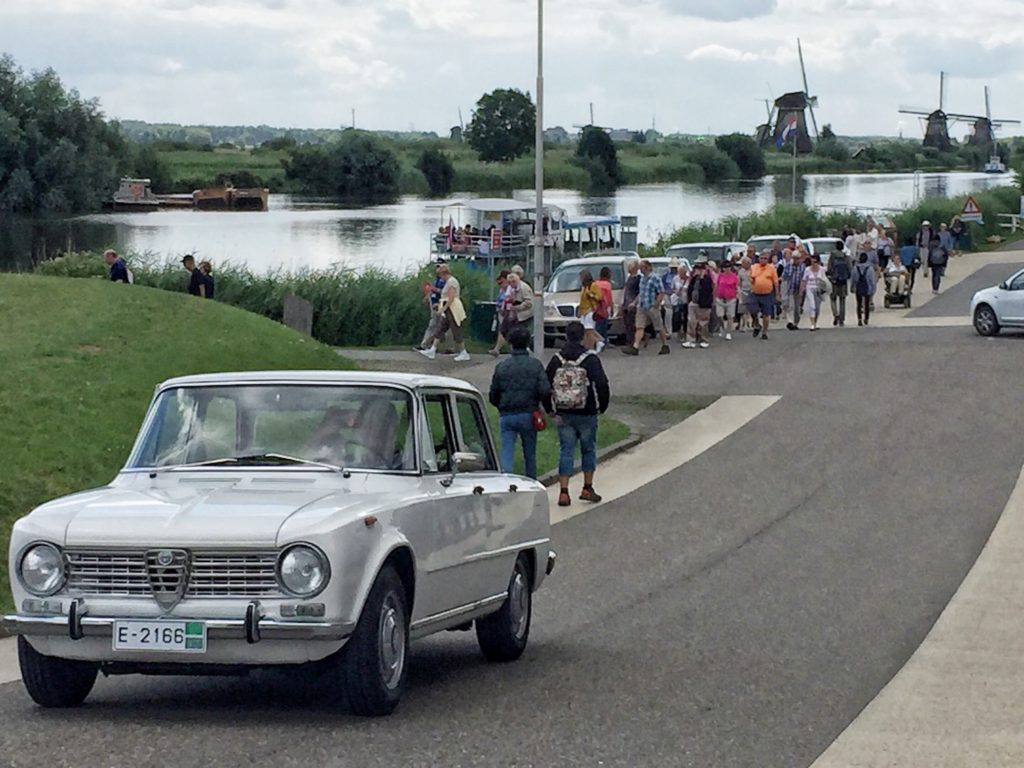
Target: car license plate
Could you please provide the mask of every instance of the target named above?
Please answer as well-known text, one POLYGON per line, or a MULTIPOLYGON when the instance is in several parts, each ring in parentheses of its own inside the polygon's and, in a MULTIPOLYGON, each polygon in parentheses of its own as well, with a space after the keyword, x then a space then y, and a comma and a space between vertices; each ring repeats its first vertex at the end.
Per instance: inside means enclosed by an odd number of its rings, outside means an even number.
POLYGON ((206 627, 204 622, 190 621, 156 621, 123 620, 115 622, 113 638, 113 650, 152 651, 178 653, 206 653, 206 627))

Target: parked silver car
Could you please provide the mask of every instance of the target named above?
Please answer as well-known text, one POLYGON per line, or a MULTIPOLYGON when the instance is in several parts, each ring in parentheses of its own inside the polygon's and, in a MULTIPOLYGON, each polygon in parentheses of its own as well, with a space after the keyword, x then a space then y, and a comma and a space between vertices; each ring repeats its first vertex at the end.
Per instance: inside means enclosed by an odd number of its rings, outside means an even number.
POLYGON ((976 332, 984 336, 993 336, 999 333, 1002 328, 1024 328, 1024 269, 1017 272, 996 286, 981 290, 974 294, 971 304, 971 315, 976 332))
POLYGON ((76 706, 87 698, 98 673, 234 674, 258 666, 316 663, 357 714, 380 715, 393 711, 405 687, 409 641, 442 630, 475 628, 481 649, 489 660, 510 661, 523 654, 530 632, 532 595, 552 568, 547 494, 537 481, 500 472, 482 397, 471 385, 455 379, 404 374, 292 371, 201 375, 172 379, 159 386, 127 463, 109 485, 45 503, 15 524, 10 545, 10 572, 17 614, 3 617, 3 626, 17 635, 23 681, 31 697, 43 707, 76 706))

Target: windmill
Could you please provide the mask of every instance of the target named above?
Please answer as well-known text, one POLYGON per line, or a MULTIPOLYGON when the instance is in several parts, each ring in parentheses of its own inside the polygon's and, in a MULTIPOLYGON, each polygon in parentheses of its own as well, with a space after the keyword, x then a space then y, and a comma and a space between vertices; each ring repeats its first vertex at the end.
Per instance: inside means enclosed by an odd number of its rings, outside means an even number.
POLYGON ((781 146, 783 132, 796 120, 796 136, 792 140, 796 142, 796 151, 802 154, 812 152, 813 144, 808 129, 807 112, 810 116, 810 123, 814 133, 814 140, 818 140, 818 131, 814 109, 818 104, 817 97, 810 95, 802 52, 802 47, 798 37, 797 44, 804 91, 786 93, 774 100, 774 108, 769 110, 769 120, 767 126, 771 126, 770 130, 758 130, 758 136, 762 146, 768 146, 773 143, 777 146, 781 146))
POLYGON ((923 145, 927 147, 934 147, 942 151, 950 151, 952 144, 949 135, 949 125, 964 121, 973 124, 973 132, 968 138, 968 144, 976 146, 992 146, 993 160, 996 160, 994 128, 1013 123, 1019 124, 1020 120, 996 119, 991 118, 989 88, 985 86, 985 115, 976 115, 948 112, 944 111, 945 81, 946 73, 940 71, 939 107, 931 111, 906 107, 900 107, 900 113, 926 116, 927 120, 923 145))

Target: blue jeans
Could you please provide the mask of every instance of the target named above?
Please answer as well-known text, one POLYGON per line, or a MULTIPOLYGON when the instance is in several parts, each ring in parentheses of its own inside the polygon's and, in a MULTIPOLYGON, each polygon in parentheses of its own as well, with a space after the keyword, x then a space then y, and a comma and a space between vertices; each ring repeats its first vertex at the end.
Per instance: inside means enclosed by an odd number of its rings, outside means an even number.
POLYGON ((561 422, 559 429, 560 454, 558 471, 560 476, 571 476, 573 469, 576 445, 580 444, 582 459, 581 463, 583 472, 593 472, 596 468, 596 451, 597 415, 560 414, 561 422))
POLYGON ((513 473, 515 443, 517 435, 521 437, 523 450, 525 475, 532 478, 537 478, 536 455, 537 433, 534 427, 532 412, 501 415, 499 419, 501 448, 501 462, 502 470, 507 473, 513 473))
POLYGON ((595 319, 596 332, 607 342, 609 338, 609 324, 610 322, 608 318, 595 319))

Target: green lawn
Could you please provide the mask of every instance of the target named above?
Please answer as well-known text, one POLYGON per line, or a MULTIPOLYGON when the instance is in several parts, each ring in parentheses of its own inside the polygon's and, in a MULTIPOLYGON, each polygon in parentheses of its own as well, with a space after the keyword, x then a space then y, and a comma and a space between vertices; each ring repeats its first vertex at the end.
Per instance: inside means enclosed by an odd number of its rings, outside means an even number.
POLYGON ((281 161, 288 157, 288 153, 280 151, 262 150, 256 152, 244 149, 216 149, 212 151, 188 150, 165 150, 159 152, 160 158, 169 164, 174 182, 204 180, 210 184, 218 174, 229 175, 233 172, 247 170, 267 181, 273 178, 284 178, 284 173, 281 161))
POLYGON ((50 278, 38 276, 0 274, 0 372, 0 455, 4 456, 0 484, 0 608, 11 608, 6 565, 10 527, 13 521, 47 499, 107 483, 125 461, 156 383, 172 376, 218 370, 342 368, 352 367, 332 349, 259 316, 225 305, 144 287, 117 285, 103 280, 50 278))

